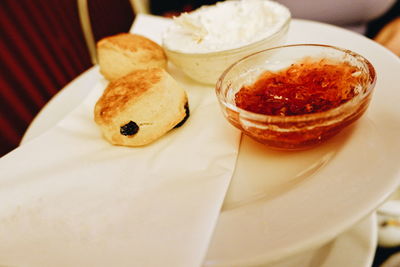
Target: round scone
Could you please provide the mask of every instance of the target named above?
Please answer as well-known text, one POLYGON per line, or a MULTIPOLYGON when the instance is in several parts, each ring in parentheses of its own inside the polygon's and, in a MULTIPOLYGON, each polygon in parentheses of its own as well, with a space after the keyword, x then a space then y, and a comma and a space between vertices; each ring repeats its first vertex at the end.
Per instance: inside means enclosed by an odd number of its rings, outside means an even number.
POLYGON ((139 69, 143 69, 156 67, 165 68, 167 64, 167 58, 161 46, 149 39, 140 35, 127 33, 123 33, 101 39, 97 44, 98 58, 101 73, 107 80, 112 81, 124 76, 133 71, 139 69))
POLYGON ((159 138, 173 128, 181 125, 189 116, 188 101, 186 93, 182 87, 162 68, 151 68, 153 69, 136 70, 121 78, 111 82, 95 105, 94 115, 95 121, 100 127, 104 137, 112 144, 116 145, 131 146, 140 146, 148 144, 159 138))

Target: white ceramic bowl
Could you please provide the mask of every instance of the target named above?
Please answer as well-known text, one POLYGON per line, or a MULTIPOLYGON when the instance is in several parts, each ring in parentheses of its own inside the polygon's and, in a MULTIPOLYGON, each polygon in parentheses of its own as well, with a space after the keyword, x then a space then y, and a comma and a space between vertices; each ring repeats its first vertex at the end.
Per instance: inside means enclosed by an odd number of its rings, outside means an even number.
MULTIPOLYGON (((270 29, 266 29, 266 31, 271 31, 266 37, 257 41, 231 49, 209 52, 194 52, 196 53, 182 52, 181 50, 170 47, 163 42, 163 46, 167 55, 169 60, 179 68, 187 75, 198 82, 202 83, 215 85, 220 75, 232 64, 247 55, 269 48, 283 44, 286 38, 291 19, 290 12, 288 11, 288 15, 280 26, 273 31, 270 29)), ((261 37, 263 34, 258 33, 261 37)))

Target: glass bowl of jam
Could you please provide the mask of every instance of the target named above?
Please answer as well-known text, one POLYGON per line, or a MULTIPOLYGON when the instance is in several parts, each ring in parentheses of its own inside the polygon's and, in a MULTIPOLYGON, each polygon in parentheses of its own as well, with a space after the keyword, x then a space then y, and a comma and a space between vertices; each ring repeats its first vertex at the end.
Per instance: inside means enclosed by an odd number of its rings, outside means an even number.
POLYGON ((310 148, 330 138, 361 117, 368 107, 376 81, 376 71, 370 62, 360 55, 348 50, 332 46, 313 44, 294 45, 282 46, 264 50, 250 55, 241 59, 228 68, 219 79, 216 86, 216 93, 224 115, 230 123, 255 140, 272 148, 282 150, 296 150, 310 148))

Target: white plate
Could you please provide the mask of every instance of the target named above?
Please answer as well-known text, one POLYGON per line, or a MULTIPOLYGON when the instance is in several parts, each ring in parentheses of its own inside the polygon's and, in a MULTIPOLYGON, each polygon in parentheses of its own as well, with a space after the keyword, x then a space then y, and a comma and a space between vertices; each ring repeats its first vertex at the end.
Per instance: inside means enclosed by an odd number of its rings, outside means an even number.
POLYGON ((373 261, 373 256, 376 249, 376 234, 377 228, 376 215, 373 214, 337 237, 332 241, 320 247, 305 251, 276 262, 268 264, 257 265, 257 266, 270 267, 340 267, 344 266, 361 267, 370 267, 373 261))
MULTIPOLYGON (((377 231, 376 215, 372 214, 345 232, 341 234, 333 240, 322 246, 301 252, 297 255, 293 255, 285 259, 267 265, 264 267, 313 267, 317 262, 319 267, 331 267, 344 266, 337 263, 344 263, 351 264, 352 267, 368 267, 371 265, 376 246, 376 229, 377 231)), ((72 107, 78 105, 88 91, 98 80, 100 76, 96 67, 94 67, 80 76, 63 89, 60 93, 51 100, 35 119, 25 134, 22 143, 25 143, 39 135, 51 127, 70 111, 72 107)), ((214 254, 208 257, 205 262, 205 266, 217 266, 223 258, 218 255, 218 249, 214 247, 211 252, 214 254)), ((221 240, 221 245, 225 246, 229 244, 221 240)))
MULTIPOLYGON (((242 139, 237 166, 209 251, 207 264, 213 266, 241 266, 272 262, 297 253, 317 247, 329 241, 367 215, 386 199, 400 182, 400 110, 399 106, 400 62, 398 58, 377 44, 357 34, 332 26, 308 21, 294 20, 291 26, 288 43, 320 43, 344 47, 359 53, 368 58, 376 68, 378 77, 375 94, 368 112, 357 124, 323 145, 311 150, 293 153, 273 152, 245 137, 242 139)), ((39 134, 50 127, 54 123, 78 104, 98 78, 97 70, 93 69, 75 81, 82 86, 73 98, 65 89, 41 112, 27 132, 25 141, 39 134), (66 95, 73 99, 67 109, 61 108, 66 106, 66 95)), ((162 29, 165 25, 163 20, 147 16, 139 16, 134 26, 139 32, 157 40, 162 29)), ((177 79, 185 85, 188 90, 193 82, 181 75, 176 75, 177 79)))
POLYGON ((368 58, 376 68, 378 79, 373 100, 368 112, 357 124, 331 140, 326 144, 311 150, 293 153, 271 152, 247 138, 242 140, 236 171, 224 205, 210 250, 209 257, 220 259, 219 266, 245 265, 271 261, 323 243, 349 227, 377 207, 396 189, 400 179, 400 75, 400 59, 380 46, 364 37, 336 27, 313 22, 294 20, 291 26, 288 43, 320 43, 340 46, 357 52, 368 58))

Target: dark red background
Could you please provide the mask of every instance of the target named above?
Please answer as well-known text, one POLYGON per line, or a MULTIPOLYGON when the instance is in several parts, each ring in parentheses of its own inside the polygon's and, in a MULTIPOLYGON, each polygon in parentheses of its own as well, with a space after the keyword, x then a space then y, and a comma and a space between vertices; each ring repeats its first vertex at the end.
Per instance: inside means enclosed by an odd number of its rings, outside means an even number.
MULTIPOLYGON (((0 0, 0 27, 1 31, 0 56, 0 156, 4 155, 18 145, 23 134, 34 117, 50 98, 78 75, 92 66, 91 61, 81 28, 76 0, 0 0)), ((128 0, 89 0, 89 10, 96 40, 115 33, 128 31, 133 21, 134 16, 128 0)))

